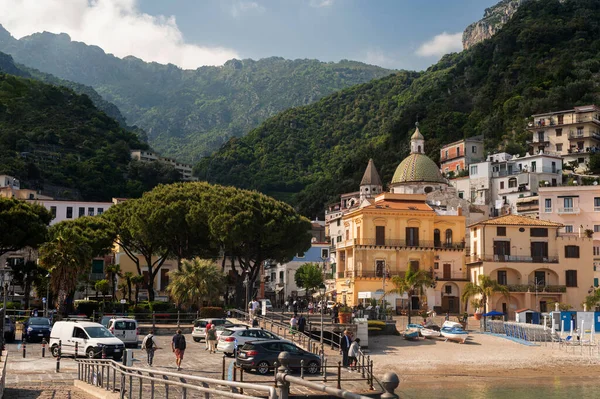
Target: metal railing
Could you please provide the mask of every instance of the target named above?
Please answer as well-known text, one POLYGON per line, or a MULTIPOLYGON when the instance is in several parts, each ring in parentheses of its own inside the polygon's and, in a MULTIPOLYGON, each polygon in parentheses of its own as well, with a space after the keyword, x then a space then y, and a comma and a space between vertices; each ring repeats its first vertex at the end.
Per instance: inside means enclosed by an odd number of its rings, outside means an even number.
POLYGON ((448 249, 465 249, 465 243, 463 242, 454 243, 450 242, 425 240, 413 239, 387 239, 365 238, 358 238, 350 241, 355 245, 384 246, 401 247, 435 248, 448 249))
POLYGON ((488 262, 505 262, 510 263, 514 262, 527 263, 558 263, 558 256, 528 256, 506 255, 475 255, 467 257, 467 263, 488 262))

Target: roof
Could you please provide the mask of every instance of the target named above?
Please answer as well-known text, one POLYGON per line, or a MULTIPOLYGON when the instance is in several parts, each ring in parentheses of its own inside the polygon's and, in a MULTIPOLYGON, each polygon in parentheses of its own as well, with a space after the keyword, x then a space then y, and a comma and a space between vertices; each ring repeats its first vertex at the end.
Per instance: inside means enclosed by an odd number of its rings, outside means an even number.
POLYGON ((533 310, 528 308, 524 308, 522 309, 516 310, 515 313, 520 313, 528 311, 535 312, 537 312, 533 310))
POLYGON ((424 137, 420 132, 418 125, 417 125, 416 129, 412 136, 411 135, 411 140, 416 139, 424 140, 424 137))
POLYGON ((446 148, 449 147, 465 142, 479 142, 483 143, 483 136, 481 135, 476 135, 478 136, 473 136, 450 143, 445 145, 441 147, 441 151, 442 150, 446 148))
POLYGON ((405 210, 418 211, 433 211, 433 209, 426 203, 422 201, 389 201, 385 200, 383 201, 379 201, 374 204, 364 208, 369 210, 378 209, 405 210))
POLYGON ((417 153, 412 153, 401 162, 397 168, 392 179, 392 184, 397 184, 417 182, 446 183, 437 165, 430 158, 423 154, 417 153))
POLYGON ((361 186, 366 185, 372 185, 383 186, 380 177, 372 159, 370 158, 366 169, 360 184, 361 186))
POLYGON ((510 225, 519 226, 528 226, 551 227, 562 227, 564 224, 544 220, 534 219, 529 217, 518 215, 514 215, 510 214, 512 215, 508 215, 486 220, 472 224, 469 227, 480 225, 495 225, 506 226, 510 225))

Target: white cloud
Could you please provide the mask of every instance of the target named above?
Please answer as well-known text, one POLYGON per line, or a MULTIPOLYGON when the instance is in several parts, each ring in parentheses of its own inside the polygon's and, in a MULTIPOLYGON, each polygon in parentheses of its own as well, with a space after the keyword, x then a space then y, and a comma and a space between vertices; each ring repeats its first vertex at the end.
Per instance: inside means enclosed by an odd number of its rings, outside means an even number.
POLYGON ((440 57, 448 53, 460 51, 463 49, 462 42, 462 33, 457 33, 451 34, 444 32, 438 35, 437 35, 430 40, 424 43, 417 49, 416 54, 423 57, 431 57, 435 56, 440 57))
POLYGON ((310 0, 309 3, 310 6, 316 8, 329 7, 333 5, 335 0, 310 0))
POLYGON ((231 13, 234 18, 240 18, 243 14, 250 13, 259 14, 264 12, 265 8, 261 5, 256 2, 252 1, 237 1, 231 5, 230 9, 231 13))
POLYGON ((107 52, 120 57, 132 55, 147 61, 153 61, 161 63, 172 63, 184 68, 196 68, 203 65, 220 65, 231 58, 240 58, 235 50, 219 47, 204 47, 186 42, 173 16, 154 16, 140 12, 137 0, 0 0, 0 23, 17 38, 37 32, 46 31, 57 33, 67 33, 74 40, 100 46, 107 52))
POLYGON ((361 57, 363 62, 368 64, 380 66, 385 68, 396 69, 401 62, 391 54, 386 52, 379 48, 373 48, 368 50, 367 49, 365 56, 361 57))

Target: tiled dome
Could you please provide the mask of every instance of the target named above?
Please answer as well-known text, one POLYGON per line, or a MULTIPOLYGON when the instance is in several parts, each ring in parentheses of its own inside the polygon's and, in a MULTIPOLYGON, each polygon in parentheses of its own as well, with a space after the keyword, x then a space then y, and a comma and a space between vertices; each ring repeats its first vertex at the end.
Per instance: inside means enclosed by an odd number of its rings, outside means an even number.
POLYGON ((434 161, 433 161, 424 154, 416 153, 412 153, 400 163, 395 172, 391 183, 394 184, 402 183, 419 182, 446 183, 446 182, 434 161))

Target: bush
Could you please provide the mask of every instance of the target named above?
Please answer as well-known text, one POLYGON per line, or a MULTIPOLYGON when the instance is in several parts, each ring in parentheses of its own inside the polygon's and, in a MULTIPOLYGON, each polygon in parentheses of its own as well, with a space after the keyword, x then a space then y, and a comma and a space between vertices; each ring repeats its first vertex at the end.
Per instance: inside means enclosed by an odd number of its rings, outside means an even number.
POLYGON ((94 312, 98 312, 100 308, 100 303, 99 305, 98 301, 92 300, 77 300, 79 301, 75 301, 75 308, 77 313, 84 314, 88 317, 92 316, 94 312))
POLYGON ((16 310, 22 309, 23 306, 22 305, 20 302, 16 302, 12 301, 14 302, 7 302, 6 310, 7 309, 18 309, 16 310))
POLYGON ((175 311, 176 309, 174 304, 168 302, 152 301, 154 302, 150 302, 149 306, 152 311, 157 312, 164 312, 175 311))
POLYGON ((203 307, 200 309, 199 316, 202 318, 217 318, 224 317, 224 309, 221 307, 203 307))

